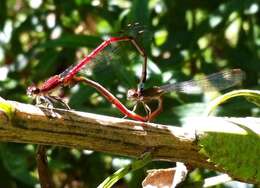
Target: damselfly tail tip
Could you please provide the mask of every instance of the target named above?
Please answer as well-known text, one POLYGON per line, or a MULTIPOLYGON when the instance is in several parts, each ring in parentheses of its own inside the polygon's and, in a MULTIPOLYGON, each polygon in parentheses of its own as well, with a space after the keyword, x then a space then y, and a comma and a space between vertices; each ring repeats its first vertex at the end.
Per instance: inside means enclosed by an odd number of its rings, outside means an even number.
POLYGON ((241 82, 243 79, 244 81, 246 77, 246 73, 242 70, 238 68, 236 69, 232 69, 232 74, 241 78, 241 82))
POLYGON ((138 22, 135 22, 131 23, 127 24, 127 25, 124 30, 121 31, 122 34, 126 34, 130 36, 136 37, 140 35, 144 35, 144 33, 149 33, 147 32, 148 30, 146 25, 145 27, 145 25, 138 22))
POLYGON ((140 26, 140 23, 138 22, 133 22, 135 23, 131 23, 127 24, 127 27, 130 28, 138 26, 140 26))
POLYGON ((144 30, 140 30, 139 32, 138 30, 138 34, 143 34, 144 32, 144 30))
POLYGON ((234 69, 235 74, 240 74, 242 76, 243 80, 246 78, 246 74, 245 71, 244 71, 240 69, 234 69))

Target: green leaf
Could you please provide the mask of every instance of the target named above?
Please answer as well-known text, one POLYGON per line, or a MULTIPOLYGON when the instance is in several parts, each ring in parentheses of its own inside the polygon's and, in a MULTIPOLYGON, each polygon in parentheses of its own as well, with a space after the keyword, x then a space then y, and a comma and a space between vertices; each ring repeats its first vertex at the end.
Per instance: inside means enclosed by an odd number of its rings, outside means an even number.
POLYGON ((223 133, 209 132, 203 136, 199 138, 199 144, 201 148, 200 154, 201 153, 207 156, 211 162, 227 171, 227 173, 234 177, 241 179, 248 180, 260 183, 260 162, 259 158, 260 154, 260 134, 253 129, 253 127, 258 127, 257 123, 254 124, 250 121, 243 121, 243 123, 239 122, 235 122, 238 126, 247 132, 244 134, 237 134, 223 133), (247 128, 252 126, 252 129, 247 128))
MULTIPOLYGON (((201 147, 201 153, 207 156, 211 162, 220 167, 224 169, 231 175, 235 177, 260 183, 260 162, 259 158, 260 154, 260 135, 258 131, 257 132, 257 127, 260 126, 258 121, 252 121, 245 119, 245 121, 237 122, 233 121, 238 127, 243 129, 246 132, 243 134, 237 134, 210 132, 206 134, 199 138, 199 144, 201 147)), ((206 111, 205 115, 208 115, 221 104, 227 101, 232 98, 240 96, 248 97, 256 103, 259 104, 260 96, 260 91, 254 90, 237 90, 225 94, 217 98, 210 103, 206 111)))
POLYGON ((10 174, 10 175, 19 180, 25 184, 32 186, 33 186, 37 183, 37 179, 31 175, 31 171, 29 168, 31 161, 31 159, 32 155, 27 151, 26 151, 24 147, 20 147, 23 145, 5 144, 0 145, 0 150, 1 158, 6 169, 10 174))
POLYGON ((2 0, 4 1, 0 1, 0 5, 1 9, 0 14, 0 30, 2 30, 4 26, 6 20, 7 12, 7 6, 6 2, 8 1, 2 0))
POLYGON ((39 46, 39 47, 50 48, 63 47, 72 48, 85 47, 89 47, 93 48, 97 46, 100 42, 101 44, 101 40, 99 37, 82 35, 67 35, 69 34, 60 37, 60 38, 48 41, 40 45, 39 46))
POLYGON ((5 101, 0 99, 0 112, 6 113, 4 114, 8 117, 9 121, 12 119, 14 111, 15 111, 14 107, 9 103, 5 101))
POLYGON ((201 103, 197 102, 199 103, 190 103, 179 106, 174 108, 174 112, 180 117, 183 118, 193 116, 200 116, 204 111, 207 105, 206 103, 201 103))
POLYGON ((57 65, 58 54, 59 55, 57 51, 53 49, 49 49, 51 50, 45 51, 39 54, 39 62, 37 66, 35 67, 36 79, 42 79, 50 76, 50 72, 52 75, 56 69, 57 65))
POLYGON ((241 96, 248 98, 249 96, 250 100, 250 103, 253 100, 255 104, 259 104, 260 96, 260 91, 256 90, 234 90, 236 91, 229 92, 225 94, 218 97, 210 103, 205 111, 205 115, 207 116, 211 114, 219 105, 227 101, 232 98, 236 97, 241 96))
POLYGON ((149 13, 148 4, 148 0, 134 0, 132 4, 132 6, 130 12, 130 18, 129 22, 138 22, 144 25, 148 25, 149 21, 149 13))
POLYGON ((147 152, 142 155, 141 158, 122 168, 117 171, 112 175, 105 179, 98 187, 99 188, 109 188, 113 186, 113 185, 127 174, 143 167, 147 164, 152 161, 152 156, 151 152, 147 152))

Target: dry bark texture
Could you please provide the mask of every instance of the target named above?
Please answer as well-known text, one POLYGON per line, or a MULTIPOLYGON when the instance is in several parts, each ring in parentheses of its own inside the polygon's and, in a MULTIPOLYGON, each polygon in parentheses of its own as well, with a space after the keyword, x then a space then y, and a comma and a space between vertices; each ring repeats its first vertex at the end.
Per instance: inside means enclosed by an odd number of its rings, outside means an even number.
MULTIPOLYGON (((29 143, 47 145, 51 145, 81 149, 86 149, 133 157, 138 157, 146 151, 153 151, 153 160, 179 161, 197 167, 201 167, 224 172, 224 170, 207 161, 206 157, 198 152, 200 148, 196 141, 200 137, 211 131, 220 132, 229 132, 224 127, 236 126, 230 119, 239 121, 244 118, 218 118, 214 117, 202 118, 196 118, 196 121, 192 120, 187 123, 192 125, 199 124, 198 129, 185 128, 181 128, 177 126, 171 126, 149 123, 140 122, 129 120, 69 110, 55 109, 51 111, 45 108, 41 108, 31 105, 19 103, 12 101, 4 101, 12 106, 12 112, 7 112, 2 108, 0 115, 0 140, 5 142, 29 143), (222 126, 218 127, 211 124, 215 123, 222 126)), ((233 129, 237 132, 244 131, 239 129, 233 129)))

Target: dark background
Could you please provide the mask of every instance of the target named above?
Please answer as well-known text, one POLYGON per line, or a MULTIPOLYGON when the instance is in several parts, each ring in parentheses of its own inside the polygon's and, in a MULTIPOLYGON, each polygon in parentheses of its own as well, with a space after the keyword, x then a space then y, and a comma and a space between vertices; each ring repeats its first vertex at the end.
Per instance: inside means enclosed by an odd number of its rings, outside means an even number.
MULTIPOLYGON (((26 95, 26 88, 32 84, 39 84, 51 76, 60 73, 72 64, 76 63, 109 36, 119 36, 122 29, 127 33, 132 32, 126 28, 127 24, 138 22, 143 26, 135 29, 145 31, 137 38, 145 49, 149 59, 147 87, 158 85, 168 82, 177 82, 191 79, 200 75, 213 73, 224 69, 239 68, 246 72, 246 77, 241 88, 259 89, 260 51, 260 24, 259 2, 246 0, 218 1, 208 1, 136 0, 132 1, 118 0, 105 1, 101 0, 79 0, 71 1, 51 0, 43 1, 2 0, 0 6, 0 96, 6 99, 29 103, 34 101, 26 95)), ((99 152, 89 153, 81 150, 50 147, 48 152, 49 166, 52 171, 54 180, 57 187, 95 187, 116 170, 132 160, 99 152)), ((100 82, 130 108, 134 105, 125 99, 127 89, 136 87, 140 74, 142 59, 130 45, 125 44, 115 50, 106 49, 103 58, 96 61, 103 61, 107 57, 112 63, 105 69, 88 77, 100 82)), ((1 187, 34 187, 37 183, 36 167, 34 157, 36 145, 8 144, 1 143, 0 148, 0 181, 1 187)), ((164 110, 155 121, 159 123, 175 124, 180 123, 186 116, 201 115, 207 103, 216 96, 211 94, 200 95, 174 94, 164 96, 164 110)), ((64 88, 59 94, 70 101, 69 105, 74 109, 89 112, 120 117, 124 117, 93 89, 83 85, 78 85, 72 88, 64 88)), ((230 100, 219 109, 215 115, 240 117, 247 116, 259 116, 259 109, 241 98, 230 100)), ((155 168, 171 167, 175 164, 163 162, 154 162, 143 169, 139 170, 123 179, 118 185, 122 187, 140 187, 147 169, 155 168)), ((198 182, 208 177, 214 176, 214 172, 196 169, 192 172, 186 183, 198 182)), ((218 187, 228 187, 228 185, 221 185, 218 187)))

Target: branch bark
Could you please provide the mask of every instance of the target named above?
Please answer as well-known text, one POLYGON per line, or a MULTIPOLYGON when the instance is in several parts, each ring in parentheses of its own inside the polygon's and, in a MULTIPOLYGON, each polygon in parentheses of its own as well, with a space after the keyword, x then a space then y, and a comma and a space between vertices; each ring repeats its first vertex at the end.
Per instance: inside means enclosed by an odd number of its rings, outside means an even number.
MULTIPOLYGON (((196 141, 202 135, 210 131, 223 132, 232 131, 226 127, 237 127, 235 123, 230 122, 230 119, 237 121, 245 120, 242 118, 218 118, 214 117, 200 118, 194 118, 197 120, 187 121, 189 125, 196 127, 196 129, 187 128, 183 128, 176 126, 170 126, 158 124, 141 122, 82 112, 74 111, 73 110, 53 109, 52 112, 48 109, 20 103, 12 101, 5 101, 5 103, 12 106, 11 112, 7 112, 5 108, 0 107, 1 112, 0 115, 0 141, 8 142, 27 143, 47 145, 52 145, 66 147, 92 150, 133 157, 138 157, 146 151, 152 150, 154 160, 180 161, 197 167, 201 167, 225 172, 225 170, 215 166, 213 163, 209 162, 205 156, 199 153, 200 148, 196 141), (198 123, 201 126, 193 126, 198 123), (215 123, 219 126, 211 125, 215 123)), ((238 133, 244 131, 239 127, 232 130, 238 133)), ((253 121, 260 122, 259 118, 249 118, 253 121)))

